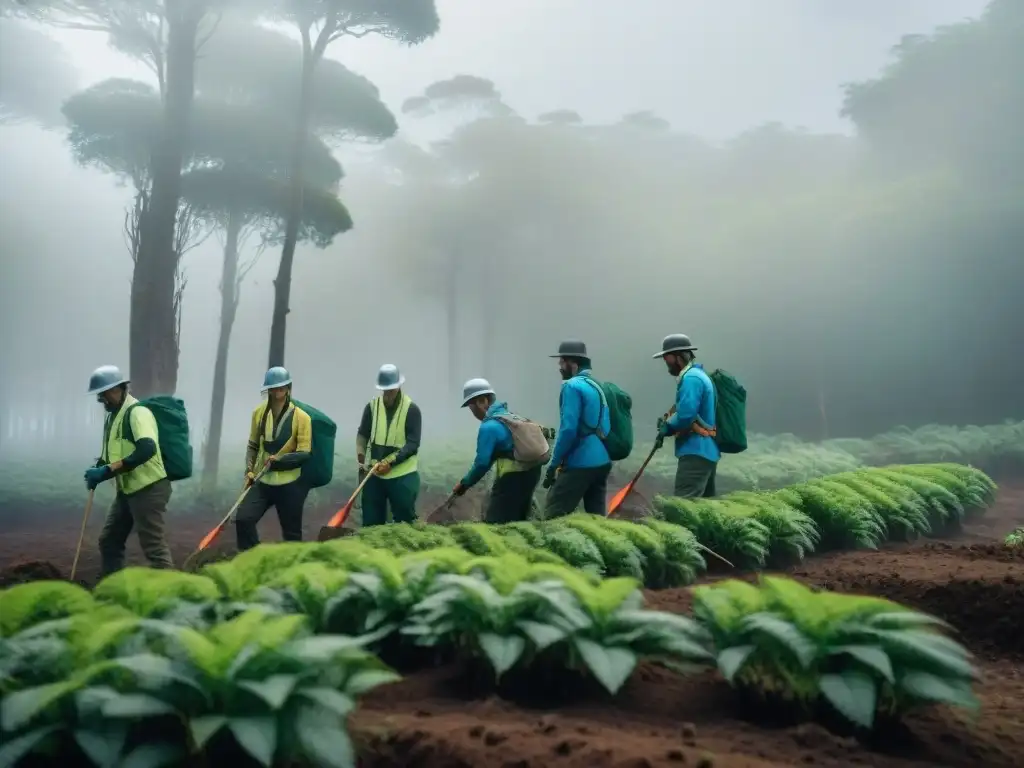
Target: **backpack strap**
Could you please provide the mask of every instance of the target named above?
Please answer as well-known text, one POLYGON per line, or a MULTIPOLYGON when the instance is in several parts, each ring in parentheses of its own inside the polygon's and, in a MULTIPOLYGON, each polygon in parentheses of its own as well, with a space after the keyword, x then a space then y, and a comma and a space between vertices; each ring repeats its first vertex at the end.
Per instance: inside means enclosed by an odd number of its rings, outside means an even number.
POLYGON ((137 402, 128 406, 123 417, 120 425, 121 439, 134 443, 134 430, 131 429, 130 419, 134 409, 138 404, 137 402))
MULTIPOLYGON (((266 448, 265 430, 267 421, 271 408, 269 402, 262 415, 259 428, 259 444, 257 451, 261 448, 266 448)), ((284 424, 290 414, 292 414, 295 408, 294 403, 289 399, 288 403, 276 425, 275 429, 278 433, 282 424, 284 424)), ((271 445, 275 444, 279 434, 273 434, 271 441, 271 445)))
POLYGON ((580 377, 592 385, 597 392, 599 397, 599 411, 597 424, 594 428, 586 424, 582 408, 581 407, 580 421, 581 427, 579 431, 580 439, 596 434, 603 441, 607 438, 607 434, 602 435, 600 428, 601 418, 604 411, 608 409, 607 400, 604 391, 597 382, 588 377, 580 377))

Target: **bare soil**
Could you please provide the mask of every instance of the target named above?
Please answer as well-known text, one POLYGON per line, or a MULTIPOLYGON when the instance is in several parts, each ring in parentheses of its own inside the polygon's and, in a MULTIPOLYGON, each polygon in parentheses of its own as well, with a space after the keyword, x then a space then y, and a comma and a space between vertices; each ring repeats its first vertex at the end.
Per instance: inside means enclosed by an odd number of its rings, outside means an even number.
MULTIPOLYGON (((457 667, 445 666, 408 674, 402 681, 369 694, 351 721, 365 768, 618 768, 656 766, 699 766, 703 768, 763 768, 785 766, 904 768, 1009 768, 1020 765, 1024 747, 1024 556, 1000 547, 1002 536, 1024 521, 1024 481, 1005 483, 994 508, 956 538, 886 546, 878 552, 843 552, 811 558, 787 572, 805 582, 834 590, 881 595, 941 616, 959 630, 962 641, 975 653, 984 678, 977 687, 983 708, 976 718, 938 706, 910 716, 902 729, 887 731, 868 743, 814 724, 780 724, 743 710, 729 688, 712 673, 684 677, 652 665, 642 667, 616 697, 567 691, 557 704, 531 707, 498 697, 467 693, 457 667)), ((31 509, 0 533, 0 585, 35 577, 53 577, 69 570, 81 518, 79 510, 31 509)), ((176 517, 172 527, 172 550, 180 563, 216 519, 215 515, 176 517)), ((692 603, 687 589, 648 591, 648 605, 664 610, 686 612, 692 603)), ((99 566, 94 544, 101 515, 89 527, 80 568, 83 581, 92 582, 99 566)), ((312 510, 306 528, 313 536, 334 509, 312 510)), ((261 527, 266 540, 278 540, 276 520, 270 514, 261 527)), ((132 562, 143 563, 134 541, 130 546, 132 562)), ((430 510, 444 499, 423 503, 430 510)), ((233 542, 227 541, 222 554, 230 553, 233 542)))

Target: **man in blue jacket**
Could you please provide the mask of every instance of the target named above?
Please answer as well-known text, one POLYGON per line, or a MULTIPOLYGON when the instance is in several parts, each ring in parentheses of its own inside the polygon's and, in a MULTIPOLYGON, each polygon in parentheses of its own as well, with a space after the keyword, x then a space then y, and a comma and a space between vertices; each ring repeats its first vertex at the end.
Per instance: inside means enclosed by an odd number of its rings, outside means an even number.
POLYGON ((720 453, 716 440, 716 397, 714 384, 701 365, 695 362, 694 353, 697 349, 686 334, 672 334, 664 338, 661 352, 653 355, 654 359, 663 358, 670 375, 677 379, 675 406, 659 422, 658 440, 675 435, 675 455, 678 460, 673 495, 685 498, 711 497, 715 495, 715 479, 720 453))
POLYGON ((582 503, 587 513, 604 516, 606 512, 607 483, 612 464, 603 441, 611 429, 610 414, 603 392, 591 372, 592 365, 584 342, 575 340, 562 342, 555 356, 563 382, 560 394, 560 422, 555 443, 543 484, 548 490, 544 517, 549 519, 571 514, 582 503))
POLYGON ((461 496, 483 478, 494 464, 495 478, 484 516, 486 523, 504 523, 527 520, 532 507, 534 492, 540 481, 543 464, 551 453, 547 441, 553 431, 510 413, 506 403, 497 401, 495 392, 487 380, 477 377, 466 382, 464 386, 462 407, 468 408, 481 424, 478 431, 476 454, 472 467, 452 491, 455 496, 461 496), (518 457, 513 429, 520 435, 518 457))

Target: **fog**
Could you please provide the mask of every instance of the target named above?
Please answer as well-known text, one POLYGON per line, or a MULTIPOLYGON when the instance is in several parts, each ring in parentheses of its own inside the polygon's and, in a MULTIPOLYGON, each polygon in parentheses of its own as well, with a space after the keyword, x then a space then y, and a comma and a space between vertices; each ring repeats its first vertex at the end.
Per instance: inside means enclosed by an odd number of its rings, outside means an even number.
MULTIPOLYGON (((630 4, 573 0, 519 0, 512 4, 439 0, 440 32, 422 44, 407 47, 379 36, 338 41, 327 54, 377 87, 338 109, 390 109, 399 130, 384 141, 386 112, 344 131, 317 130, 345 171, 337 193, 355 224, 325 247, 300 241, 292 281, 286 360, 299 398, 330 414, 339 424, 339 450, 346 450, 381 363, 396 362, 424 413, 425 444, 471 433, 475 423, 458 407, 462 380, 483 375, 522 414, 551 423, 557 418, 558 372, 550 356, 563 338, 583 338, 591 349, 596 372, 632 393, 637 428, 651 427, 673 397, 673 383, 653 354, 668 333, 690 333, 706 366, 730 369, 748 387, 750 429, 816 437, 865 436, 899 425, 988 423, 1024 416, 1024 312, 1020 305, 1024 279, 1024 154, 1018 136, 1024 92, 1024 7, 1011 0, 970 0, 728 0, 638 0, 630 4), (900 39, 960 22, 934 39, 900 39)), ((81 140, 83 113, 59 107, 75 93, 116 77, 157 84, 147 67, 111 49, 106 35, 0 18, 0 354, 0 454, 58 452, 80 456, 99 442, 99 406, 84 394, 90 371, 104 363, 128 367, 132 261, 123 226, 136 194, 131 171, 94 160, 106 150, 81 140)), ((222 450, 240 452, 265 369, 280 245, 267 224, 242 243, 240 300, 230 343, 222 450)), ((177 394, 187 402, 198 446, 207 431, 220 319, 225 230, 213 225, 184 256, 177 394)), ((226 47, 239 19, 215 29, 199 61, 197 100, 234 91, 241 49, 226 47)), ((233 134, 239 143, 268 127, 254 119, 233 134)), ((262 37, 242 37, 258 60, 262 37)))

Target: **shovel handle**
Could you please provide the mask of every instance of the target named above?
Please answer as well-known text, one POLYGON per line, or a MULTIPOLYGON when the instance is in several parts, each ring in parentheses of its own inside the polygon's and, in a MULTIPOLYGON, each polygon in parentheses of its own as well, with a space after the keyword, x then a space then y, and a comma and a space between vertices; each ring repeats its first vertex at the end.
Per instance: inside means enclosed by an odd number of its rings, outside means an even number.
POLYGON ((344 506, 338 510, 325 527, 328 528, 338 528, 342 526, 346 520, 357 498, 370 478, 376 474, 376 470, 380 463, 378 462, 371 467, 366 469, 365 475, 359 483, 355 490, 344 506))
POLYGON ((76 550, 71 570, 70 579, 74 583, 84 539, 84 536, 94 500, 95 489, 89 490, 76 550))

